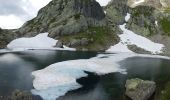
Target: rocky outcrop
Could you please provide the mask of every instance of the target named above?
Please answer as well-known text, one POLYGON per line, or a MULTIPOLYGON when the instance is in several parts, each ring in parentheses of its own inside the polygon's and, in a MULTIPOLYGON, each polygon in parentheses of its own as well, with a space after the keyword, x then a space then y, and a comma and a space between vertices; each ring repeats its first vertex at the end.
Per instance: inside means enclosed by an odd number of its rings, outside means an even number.
POLYGON ((26 36, 30 36, 35 35, 35 33, 49 32, 50 37, 54 38, 58 38, 60 36, 65 35, 69 35, 77 33, 84 30, 88 29, 88 27, 97 27, 106 26, 105 14, 102 8, 99 4, 99 3, 94 0, 53 0, 45 7, 41 9, 38 13, 37 17, 29 21, 22 26, 19 30, 19 31, 21 34, 25 34, 26 36))
POLYGON ((30 92, 26 91, 14 90, 16 91, 12 92, 13 93, 9 96, 4 96, 6 97, 0 96, 0 100, 41 100, 41 97, 32 95, 30 92))
POLYGON ((112 0, 105 8, 106 16, 109 26, 114 32, 118 34, 122 33, 118 26, 119 25, 123 24, 125 21, 125 17, 128 11, 129 11, 129 7, 127 5, 127 0, 112 0))
POLYGON ((150 6, 160 10, 163 10, 169 7, 170 7, 170 1, 168 0, 128 0, 127 5, 131 7, 132 8, 134 8, 141 5, 144 6, 150 6))
POLYGON ((131 80, 127 80, 126 83, 125 88, 126 86, 126 95, 132 99, 133 100, 147 100, 152 96, 155 91, 156 87, 156 83, 152 81, 146 81, 139 79, 129 79, 131 80))
POLYGON ((7 44, 14 39, 16 39, 18 37, 18 33, 17 35, 16 30, 11 30, 1 29, 0 27, 0 49, 6 48, 7 44))

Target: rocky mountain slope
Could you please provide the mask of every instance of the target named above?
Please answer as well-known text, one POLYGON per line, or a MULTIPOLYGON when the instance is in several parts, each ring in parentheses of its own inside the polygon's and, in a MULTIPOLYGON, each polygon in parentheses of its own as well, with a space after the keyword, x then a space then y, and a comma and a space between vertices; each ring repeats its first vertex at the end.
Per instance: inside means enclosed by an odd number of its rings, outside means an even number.
POLYGON ((99 4, 99 3, 94 0, 53 0, 45 7, 41 9, 38 13, 37 17, 27 22, 19 29, 18 28, 18 33, 23 36, 34 36, 38 33, 48 32, 50 37, 54 38, 55 39, 59 39, 60 43, 56 45, 61 47, 61 44, 64 44, 70 47, 74 47, 81 50, 103 50, 113 44, 117 43, 118 39, 112 30, 108 27, 108 23, 106 19, 105 14, 102 8, 99 4), (99 37, 103 37, 103 39, 101 38, 99 37))
MULTIPOLYGON (((169 5, 170 5, 168 0, 112 0, 106 7, 101 7, 99 3, 94 0, 52 0, 50 3, 39 11, 37 17, 25 23, 21 28, 14 30, 1 30, 0 33, 1 33, 0 37, 2 37, 2 41, 0 41, 1 48, 3 48, 12 40, 16 38, 23 37, 31 37, 44 32, 48 32, 50 37, 59 40, 56 45, 58 47, 62 47, 63 44, 69 47, 73 47, 79 50, 93 50, 97 51, 101 50, 103 51, 107 49, 111 46, 118 43, 120 41, 118 35, 122 33, 122 31, 119 26, 126 22, 126 27, 137 34, 141 35, 159 43, 163 43, 166 46, 165 51, 169 51, 170 49, 169 42, 170 44, 170 14, 169 5), (128 12, 131 16, 127 23, 125 20, 125 17, 128 12)), ((135 48, 140 51, 138 47, 134 45, 134 47, 130 46, 135 52, 135 48)))

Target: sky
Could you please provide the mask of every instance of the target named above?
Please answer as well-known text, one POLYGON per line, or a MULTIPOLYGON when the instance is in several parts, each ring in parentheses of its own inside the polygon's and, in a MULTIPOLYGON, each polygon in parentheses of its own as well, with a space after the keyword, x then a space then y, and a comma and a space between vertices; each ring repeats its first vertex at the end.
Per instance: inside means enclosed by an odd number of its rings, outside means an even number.
MULTIPOLYGON (((21 27, 25 22, 33 18, 37 15, 38 11, 39 10, 50 2, 52 0, 7 0, 3 1, 5 0, 0 0, 0 28, 7 29, 13 29, 21 27)), ((97 1, 102 5, 100 6, 104 6, 107 5, 110 0, 95 0, 97 1)))

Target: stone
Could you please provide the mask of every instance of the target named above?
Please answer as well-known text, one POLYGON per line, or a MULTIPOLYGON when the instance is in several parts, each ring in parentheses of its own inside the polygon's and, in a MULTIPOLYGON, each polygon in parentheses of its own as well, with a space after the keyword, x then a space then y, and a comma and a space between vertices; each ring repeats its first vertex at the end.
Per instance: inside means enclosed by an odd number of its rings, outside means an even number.
POLYGON ((69 44, 71 44, 68 46, 72 47, 76 47, 81 45, 81 40, 79 39, 72 39, 69 44))
POLYGON ((136 78, 137 79, 131 79, 126 81, 126 86, 125 84, 126 89, 126 93, 125 94, 130 98, 133 100, 147 100, 154 94, 156 87, 156 83, 152 81, 147 81, 136 78))
POLYGON ((55 46, 56 47, 63 48, 63 44, 62 41, 58 41, 55 46))
POLYGON ((81 41, 81 45, 88 45, 89 41, 87 38, 82 38, 81 41))

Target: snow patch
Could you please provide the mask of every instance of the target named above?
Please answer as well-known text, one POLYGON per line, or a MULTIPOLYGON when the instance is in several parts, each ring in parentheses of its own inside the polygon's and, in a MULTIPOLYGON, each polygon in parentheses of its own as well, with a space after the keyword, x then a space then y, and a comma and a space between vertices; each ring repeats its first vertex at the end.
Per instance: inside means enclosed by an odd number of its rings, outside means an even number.
POLYGON ((58 48, 54 47, 56 44, 58 40, 56 40, 52 38, 48 37, 48 33, 43 33, 39 34, 37 36, 28 38, 22 38, 16 39, 11 42, 7 45, 7 48, 13 51, 22 51, 32 49, 41 49, 56 50, 75 50, 77 49, 66 47, 68 46, 64 46, 64 48, 58 48))
POLYGON ((40 33, 42 34, 38 34, 37 36, 29 38, 21 38, 14 40, 10 43, 7 45, 7 48, 11 49, 16 48, 50 48, 55 46, 57 42, 58 41, 53 39, 49 37, 48 38, 48 33, 40 33))
POLYGON ((105 51, 108 52, 112 52, 116 53, 123 52, 129 52, 134 53, 132 51, 128 49, 127 44, 123 43, 124 42, 119 42, 119 43, 113 46, 112 46, 107 50, 105 51))
MULTIPOLYGON (((153 54, 158 54, 162 53, 162 48, 163 50, 164 46, 163 44, 155 43, 148 39, 139 35, 138 35, 131 31, 127 29, 126 29, 125 25, 126 27, 126 23, 122 24, 124 25, 119 25, 119 27, 123 32, 124 33, 119 35, 120 39, 120 42, 117 44, 113 46, 112 46, 107 50, 105 51, 108 52, 132 52, 132 51, 128 49, 128 45, 136 45, 136 46, 141 48, 147 51, 149 51, 153 54)), ((125 17, 126 22, 128 22, 129 18, 130 20, 130 15, 128 12, 127 15, 125 17)))
POLYGON ((158 28, 158 21, 155 21, 155 24, 158 28))
POLYGON ((127 45, 136 45, 138 47, 145 49, 147 51, 149 51, 153 53, 153 54, 157 54, 162 53, 162 48, 163 50, 164 46, 163 44, 155 43, 148 39, 139 35, 138 35, 131 31, 125 28, 126 24, 121 25, 119 26, 120 28, 123 32, 123 34, 119 35, 120 38, 123 43, 127 43, 127 45))
POLYGON ((132 7, 134 8, 135 7, 140 5, 146 1, 144 0, 133 0, 133 2, 131 6, 132 7))
POLYGON ((57 98, 64 95, 69 91, 77 89, 81 87, 81 85, 76 82, 76 79, 78 79, 82 77, 86 77, 88 75, 83 71, 93 72, 99 75, 102 75, 115 72, 119 72, 123 74, 126 74, 126 70, 125 69, 120 67, 119 63, 123 60, 130 57, 144 57, 155 58, 170 59, 169 57, 165 57, 156 55, 144 55, 132 53, 122 53, 120 54, 101 54, 96 57, 90 59, 74 60, 66 61, 53 64, 49 66, 44 69, 33 72, 32 73, 32 74, 35 78, 33 82, 34 89, 31 92, 36 95, 40 95, 44 100, 56 100, 56 98, 57 98))
POLYGON ((128 22, 128 21, 131 17, 131 14, 127 13, 127 15, 125 17, 125 21, 128 22))

